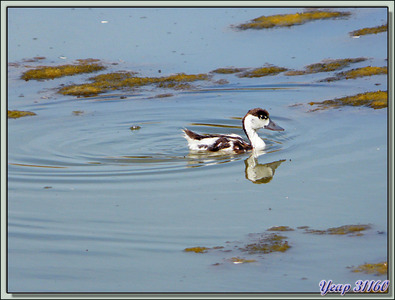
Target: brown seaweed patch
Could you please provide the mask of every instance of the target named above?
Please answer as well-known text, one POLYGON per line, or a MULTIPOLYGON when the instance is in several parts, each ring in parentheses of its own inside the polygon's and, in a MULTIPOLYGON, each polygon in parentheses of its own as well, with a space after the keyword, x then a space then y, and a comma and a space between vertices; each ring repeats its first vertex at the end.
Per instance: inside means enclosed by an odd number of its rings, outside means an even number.
POLYGON ((105 66, 95 63, 86 62, 82 61, 77 64, 70 64, 55 66, 41 66, 27 71, 22 74, 21 79, 26 81, 31 80, 39 80, 52 79, 79 74, 96 72, 105 69, 105 66))
POLYGON ((363 77, 378 75, 383 75, 388 73, 387 67, 376 67, 368 66, 366 67, 358 68, 343 72, 338 73, 333 77, 328 78, 321 80, 321 82, 325 81, 329 82, 331 81, 335 81, 345 79, 353 79, 363 77))
POLYGON ((257 242, 246 245, 244 248, 240 248, 241 251, 244 251, 249 253, 250 254, 265 254, 275 252, 284 252, 288 250, 291 246, 289 245, 287 241, 283 240, 287 237, 275 234, 270 234, 259 239, 257 242))
POLYGON ((162 77, 136 77, 134 72, 113 72, 115 73, 101 74, 89 79, 94 82, 83 84, 66 86, 60 89, 59 93, 66 95, 89 96, 94 95, 112 90, 115 90, 129 88, 135 88, 143 86, 155 84, 160 87, 164 88, 183 89, 189 89, 190 87, 189 83, 194 81, 203 80, 207 80, 211 77, 206 74, 190 74, 180 73, 173 75, 162 77))
POLYGON ((388 273, 388 266, 387 262, 381 262, 374 264, 368 263, 361 265, 351 271, 354 272, 361 272, 366 274, 383 275, 384 275, 388 273))
POLYGON ((36 115, 36 113, 28 111, 9 110, 8 111, 8 118, 12 118, 14 119, 27 116, 31 116, 36 115))
POLYGON ((280 67, 274 66, 264 66, 266 67, 257 68, 243 72, 243 73, 236 75, 241 78, 247 77, 250 78, 257 77, 261 77, 270 75, 274 75, 278 74, 287 70, 288 69, 280 67))
POLYGON ((387 91, 383 91, 379 90, 380 91, 362 93, 357 95, 338 98, 331 100, 327 100, 320 102, 310 102, 309 105, 318 105, 319 107, 311 111, 321 110, 325 109, 334 108, 338 108, 344 106, 365 106, 370 107, 376 109, 386 108, 388 105, 388 95, 387 91))
POLYGON ((288 226, 274 226, 268 229, 266 230, 269 231, 294 231, 294 229, 288 226))
POLYGON ((251 29, 261 29, 279 27, 290 27, 296 25, 300 25, 310 21, 340 18, 348 17, 352 13, 346 12, 328 11, 316 10, 301 13, 289 14, 281 14, 269 16, 262 16, 254 19, 247 23, 241 24, 235 27, 242 30, 251 29))
POLYGON ((349 33, 352 36, 359 36, 373 34, 377 34, 382 32, 386 32, 388 29, 388 24, 387 24, 379 26, 363 28, 358 30, 353 31, 349 33))
POLYGON ((184 251, 187 252, 203 253, 205 253, 211 248, 203 247, 193 247, 189 248, 185 248, 184 251))
POLYGON ((360 58, 333 59, 331 59, 325 60, 319 63, 316 63, 305 66, 304 70, 291 70, 285 73, 285 75, 290 76, 302 75, 323 72, 329 72, 337 70, 342 69, 349 66, 350 64, 355 63, 361 62, 367 60, 367 58, 360 57, 360 58))
POLYGON ((305 233, 320 234, 341 235, 346 235, 359 236, 364 235, 360 232, 370 229, 371 229, 371 226, 367 224, 364 224, 360 225, 342 225, 344 226, 330 228, 326 230, 318 230, 305 228, 305 233))

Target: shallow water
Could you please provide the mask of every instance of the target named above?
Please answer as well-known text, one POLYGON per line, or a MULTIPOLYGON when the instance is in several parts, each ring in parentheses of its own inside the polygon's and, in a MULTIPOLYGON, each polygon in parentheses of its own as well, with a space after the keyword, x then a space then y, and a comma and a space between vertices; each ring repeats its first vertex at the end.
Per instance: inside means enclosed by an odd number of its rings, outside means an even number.
MULTIPOLYGON (((323 279, 352 284, 359 279, 383 280, 387 277, 352 273, 348 267, 387 260, 387 109, 347 107, 328 111, 310 112, 306 103, 387 88, 387 77, 383 75, 324 84, 316 82, 333 74, 323 73, 290 77, 281 75, 258 78, 239 78, 233 75, 216 75, 215 79, 225 79, 230 82, 224 85, 206 84, 192 90, 172 91, 173 97, 153 98, 168 91, 150 88, 134 91, 120 91, 87 98, 78 98, 56 94, 54 89, 62 84, 84 82, 91 75, 82 75, 40 82, 19 80, 23 67, 9 67, 8 109, 32 110, 38 115, 8 121, 8 292, 319 292, 319 282, 323 279), (216 156, 189 154, 181 128, 207 133, 234 133, 243 135, 240 118, 253 107, 266 107, 275 123, 285 128, 284 132, 259 131, 269 147, 255 164, 249 154, 216 156), (254 233, 264 233, 270 226, 289 226, 297 230, 283 233, 291 247, 287 252, 250 256, 236 248, 251 243, 254 233), (296 227, 324 229, 348 224, 369 224, 373 227, 362 236, 311 235, 296 227), (201 254, 183 252, 184 248, 226 246, 232 251, 211 251, 201 254), (227 261, 233 256, 257 260, 253 263, 234 264, 227 261)), ((160 76, 176 72, 205 73, 220 67, 259 67, 266 63, 297 69, 328 58, 369 57, 368 61, 352 65, 348 69, 370 65, 387 65, 387 44, 386 33, 352 39, 347 34, 352 30, 380 25, 386 21, 386 9, 347 9, 353 13, 350 19, 312 22, 290 28, 258 31, 234 31, 229 26, 263 15, 294 12, 301 9, 227 9, 104 9, 10 9, 9 14, 9 63, 38 55, 46 58, 35 65, 69 63, 75 59, 91 57, 118 62, 111 69, 139 71, 146 76, 160 76)))

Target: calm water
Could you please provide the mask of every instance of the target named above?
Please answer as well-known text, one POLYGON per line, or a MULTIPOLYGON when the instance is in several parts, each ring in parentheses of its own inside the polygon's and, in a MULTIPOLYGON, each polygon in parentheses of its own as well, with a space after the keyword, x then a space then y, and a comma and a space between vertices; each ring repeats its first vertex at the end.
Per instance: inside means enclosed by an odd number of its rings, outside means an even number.
MULTIPOLYGON (((8 120, 8 291, 13 292, 319 292, 319 282, 324 279, 353 284, 359 279, 383 280, 387 277, 352 273, 348 267, 387 261, 387 109, 355 108, 310 112, 306 103, 387 88, 387 76, 381 76, 330 83, 317 82, 334 74, 328 73, 289 77, 282 75, 243 80, 233 75, 215 75, 215 79, 226 79, 230 83, 223 85, 208 83, 188 91, 171 91, 173 97, 153 98, 168 91, 145 87, 138 91, 116 92, 88 98, 61 97, 54 89, 62 84, 85 82, 90 74, 39 82, 19 80, 24 67, 9 67, 8 109, 31 110, 38 116, 8 120), (267 108, 275 122, 285 128, 284 132, 259 131, 269 146, 254 164, 249 155, 207 156, 190 154, 181 132, 182 127, 206 133, 235 133, 243 135, 240 118, 253 107, 267 108), (250 255, 235 248, 252 243, 256 235, 278 225, 289 226, 297 230, 284 233, 291 248, 287 252, 262 255, 250 255), (362 236, 337 236, 305 234, 298 226, 325 229, 348 224, 369 224, 373 227, 362 236), (195 246, 210 247, 223 246, 232 251, 211 251, 203 254, 187 253, 182 250, 195 246), (233 264, 227 260, 233 257, 256 259, 255 263, 233 264), (139 130, 130 130, 130 126, 141 126, 139 130)), ((258 31, 235 31, 230 26, 264 15, 298 12, 302 9, 9 9, 9 63, 37 56, 47 58, 30 66, 71 63, 76 59, 91 57, 117 63, 109 71, 132 70, 146 76, 162 76, 177 72, 206 73, 219 67, 258 67, 267 63, 298 69, 324 59, 366 57, 370 60, 348 67, 387 65, 387 33, 352 39, 347 32, 366 27, 378 26, 386 22, 386 9, 344 9, 353 13, 349 19, 312 22, 290 28, 258 31)))

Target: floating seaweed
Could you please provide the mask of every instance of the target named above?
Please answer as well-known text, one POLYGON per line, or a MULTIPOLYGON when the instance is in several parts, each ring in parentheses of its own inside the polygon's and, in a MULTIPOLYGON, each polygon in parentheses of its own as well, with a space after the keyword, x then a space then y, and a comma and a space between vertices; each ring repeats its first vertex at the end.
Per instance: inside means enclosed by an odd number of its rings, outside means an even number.
POLYGON ((377 34, 382 32, 386 32, 388 29, 388 24, 383 25, 374 27, 372 27, 364 28, 350 32, 349 34, 352 36, 359 36, 373 34, 377 34))
POLYGON ((113 90, 125 89, 126 88, 130 89, 148 85, 156 84, 157 86, 163 88, 184 89, 188 89, 192 87, 187 83, 200 80, 207 80, 211 77, 206 74, 190 74, 180 73, 168 76, 160 77, 137 77, 134 72, 115 72, 113 73, 103 74, 90 78, 91 83, 72 85, 62 87, 58 92, 64 95, 85 96, 91 96, 113 90))
POLYGON ((230 67, 226 68, 218 68, 210 72, 213 72, 211 73, 224 74, 231 74, 238 73, 242 72, 246 70, 246 68, 237 68, 230 67))
POLYGON ((27 116, 31 116, 36 115, 36 113, 28 111, 9 110, 8 111, 8 118, 12 118, 14 119, 27 116))
POLYGON ((288 226, 274 226, 268 229, 266 230, 269 231, 294 231, 294 229, 288 226))
POLYGON ((131 126, 129 129, 132 131, 140 130, 141 128, 141 126, 135 125, 131 126))
POLYGON ((338 70, 347 67, 351 64, 361 62, 367 60, 367 58, 360 57, 360 58, 333 59, 331 59, 325 60, 319 63, 316 63, 308 65, 303 69, 305 70, 291 70, 285 73, 285 75, 289 76, 293 76, 309 74, 323 72, 329 72, 338 70))
POLYGON ((291 247, 286 240, 285 242, 284 240, 286 237, 281 235, 273 234, 269 234, 271 235, 264 236, 260 238, 259 238, 257 242, 246 245, 244 248, 240 248, 241 251, 244 251, 249 253, 250 254, 265 254, 273 252, 285 252, 291 247))
POLYGON ((343 18, 347 17, 351 15, 351 13, 347 12, 328 11, 318 10, 314 10, 301 13, 289 14, 281 14, 269 16, 262 16, 254 19, 247 23, 241 24, 235 27, 242 30, 253 29, 262 29, 278 27, 290 27, 296 25, 300 25, 310 21, 330 19, 343 18))
POLYGON ((339 227, 335 227, 324 230, 320 230, 305 228, 305 233, 319 234, 321 235, 325 234, 334 235, 348 235, 359 236, 364 235, 360 232, 370 229, 371 229, 371 226, 367 224, 363 224, 359 225, 344 225, 339 227))
POLYGON ((378 67, 366 66, 368 67, 363 67, 354 69, 347 71, 338 73, 333 77, 327 78, 319 81, 323 82, 325 81, 327 82, 340 80, 345 79, 354 79, 362 77, 378 75, 383 75, 388 73, 387 67, 378 67))
POLYGON ((383 91, 379 90, 380 91, 362 93, 352 96, 348 96, 331 100, 327 100, 320 102, 312 102, 308 103, 313 106, 314 105, 318 105, 318 108, 311 110, 312 111, 327 109, 332 108, 338 108, 344 106, 365 106, 370 107, 376 109, 386 108, 388 105, 388 95, 387 91, 383 91))
POLYGON ((243 72, 242 73, 237 75, 238 77, 242 78, 246 77, 250 78, 257 77, 261 77, 271 75, 276 75, 287 70, 288 69, 280 67, 274 66, 264 66, 266 67, 257 68, 243 72))
POLYGON ((374 263, 376 264, 368 263, 364 264, 359 266, 358 267, 353 269, 352 272, 361 272, 367 274, 382 275, 386 275, 388 272, 388 266, 387 262, 382 262, 378 263, 374 263))
POLYGON ((92 62, 91 60, 79 60, 77 64, 70 64, 54 66, 41 66, 27 71, 22 74, 21 79, 26 81, 31 80, 41 80, 52 79, 79 74, 96 72, 105 69, 106 67, 100 64, 92 62))
POLYGON ((193 247, 189 248, 185 248, 184 251, 187 252, 203 253, 205 253, 211 248, 203 247, 193 247))
POLYGON ((84 111, 72 111, 73 115, 78 116, 80 116, 84 114, 84 111))
POLYGON ((229 259, 228 260, 234 264, 238 264, 247 263, 257 262, 257 260, 253 259, 248 259, 237 257, 233 257, 229 259))

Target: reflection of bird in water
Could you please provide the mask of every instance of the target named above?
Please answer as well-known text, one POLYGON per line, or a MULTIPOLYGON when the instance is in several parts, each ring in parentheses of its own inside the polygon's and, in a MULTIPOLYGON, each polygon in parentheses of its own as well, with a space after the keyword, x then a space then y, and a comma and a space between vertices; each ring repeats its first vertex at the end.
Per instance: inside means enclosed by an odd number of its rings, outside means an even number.
POLYGON ((235 134, 223 135, 219 134, 203 135, 198 134, 184 128, 185 137, 188 142, 189 149, 194 151, 217 152, 221 151, 237 153, 242 153, 253 149, 256 150, 263 150, 265 147, 265 142, 261 139, 257 133, 259 129, 263 128, 276 131, 283 131, 284 129, 277 125, 269 118, 269 114, 266 110, 259 108, 248 110, 242 121, 244 131, 250 143, 244 141, 242 137, 235 134))
POLYGON ((246 178, 254 183, 258 184, 267 183, 271 181, 274 175, 275 171, 280 164, 286 160, 281 160, 270 163, 264 164, 258 164, 257 154, 256 156, 254 152, 250 157, 245 160, 245 174, 246 178))

